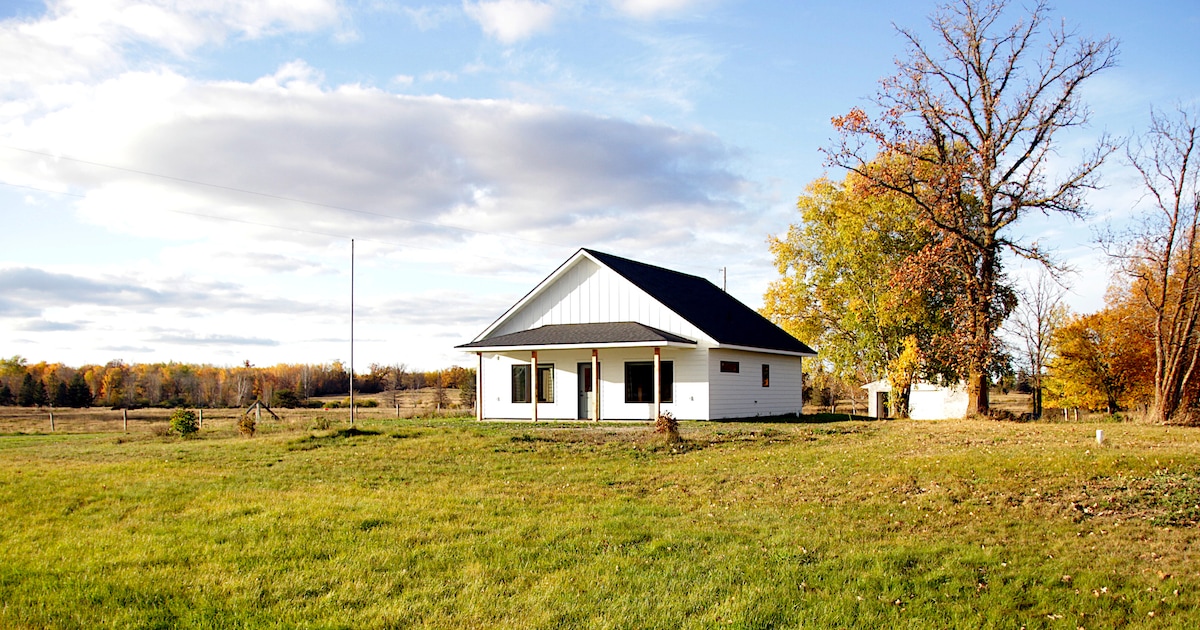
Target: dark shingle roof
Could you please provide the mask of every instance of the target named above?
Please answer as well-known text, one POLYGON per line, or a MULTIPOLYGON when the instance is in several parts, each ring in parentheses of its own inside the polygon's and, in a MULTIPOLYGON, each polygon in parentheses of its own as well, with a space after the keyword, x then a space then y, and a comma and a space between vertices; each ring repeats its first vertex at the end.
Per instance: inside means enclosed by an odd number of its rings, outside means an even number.
POLYGON ((816 354, 812 349, 704 278, 681 273, 592 250, 586 252, 637 286, 721 344, 790 352, 816 354))
POLYGON ((490 338, 458 346, 458 348, 476 348, 565 345, 609 344, 613 343, 668 342, 695 344, 694 341, 635 322, 547 325, 533 329, 490 338))

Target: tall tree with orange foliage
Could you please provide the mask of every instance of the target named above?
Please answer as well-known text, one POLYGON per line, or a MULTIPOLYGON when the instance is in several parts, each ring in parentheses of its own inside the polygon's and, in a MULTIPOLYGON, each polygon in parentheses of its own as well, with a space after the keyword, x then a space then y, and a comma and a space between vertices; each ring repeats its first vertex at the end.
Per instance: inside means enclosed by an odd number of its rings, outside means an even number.
POLYGON ((1001 263, 1006 252, 1050 263, 1043 250, 1014 236, 1010 227, 1030 212, 1082 215, 1082 193, 1092 186, 1097 169, 1113 148, 1106 140, 1074 166, 1055 179, 1048 172, 1048 162, 1056 157, 1058 132, 1085 124, 1089 113, 1080 100, 1080 90, 1094 75, 1115 64, 1116 45, 1110 38, 1089 39, 1051 24, 1047 3, 1038 2, 1016 21, 1006 21, 1007 1, 962 0, 941 6, 930 21, 936 44, 924 43, 913 30, 899 30, 908 45, 908 56, 897 60, 897 73, 883 81, 875 99, 881 113, 875 119, 859 108, 832 120, 840 138, 827 152, 829 162, 859 174, 878 188, 910 199, 937 237, 925 254, 961 286, 956 315, 967 376, 970 414, 989 413, 988 385, 997 347, 996 332, 1013 305, 1001 263))
POLYGON ((1110 255, 1119 261, 1124 272, 1132 281, 1131 291, 1152 314, 1152 327, 1155 346, 1153 419, 1165 423, 1200 424, 1200 256, 1200 146, 1200 114, 1181 108, 1173 117, 1152 111, 1150 127, 1144 135, 1131 141, 1127 150, 1129 160, 1141 175, 1149 202, 1146 213, 1133 222, 1135 226, 1128 233, 1107 236, 1104 241, 1110 255))

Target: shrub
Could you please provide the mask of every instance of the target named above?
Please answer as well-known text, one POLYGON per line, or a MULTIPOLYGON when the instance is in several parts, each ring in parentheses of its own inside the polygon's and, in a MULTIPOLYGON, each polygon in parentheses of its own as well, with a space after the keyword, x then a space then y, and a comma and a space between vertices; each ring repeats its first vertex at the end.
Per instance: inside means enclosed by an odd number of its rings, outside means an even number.
POLYGON ((297 393, 289 389, 281 389, 274 392, 271 402, 271 406, 277 408, 295 408, 301 406, 301 402, 297 393))
MULTIPOLYGON (((377 400, 360 398, 356 397, 354 404, 356 408, 371 408, 378 407, 379 403, 377 400)), ((339 403, 331 403, 326 406, 333 408, 349 408, 350 404, 350 398, 346 397, 339 403)))
POLYGON ((667 443, 672 444, 682 441, 678 427, 678 422, 673 416, 672 412, 667 411, 659 415, 655 424, 655 433, 664 434, 667 443))
POLYGON ((238 422, 238 429, 241 434, 246 437, 252 437, 255 435, 257 428, 255 417, 249 414, 244 414, 238 422))
POLYGON ((994 421, 1015 422, 1020 419, 1017 415, 1010 411, 1002 409, 991 409, 989 412, 989 418, 994 421))
POLYGON ((196 433, 199 429, 199 425, 196 413, 194 411, 180 408, 175 410, 171 416, 169 422, 170 431, 184 437, 188 437, 196 433))
POLYGON ((313 424, 312 429, 317 430, 322 430, 322 431, 330 429, 331 423, 329 419, 323 416, 319 416, 315 418, 313 424))

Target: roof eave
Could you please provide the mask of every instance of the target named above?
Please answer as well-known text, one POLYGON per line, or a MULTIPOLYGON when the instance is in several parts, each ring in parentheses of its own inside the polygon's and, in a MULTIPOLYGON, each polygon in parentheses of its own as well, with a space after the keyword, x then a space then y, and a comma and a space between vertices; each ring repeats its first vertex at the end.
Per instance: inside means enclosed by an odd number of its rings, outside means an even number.
POLYGON ((662 341, 610 342, 597 343, 551 344, 509 345, 487 346, 476 346, 465 344, 456 347, 465 352, 475 353, 480 352, 497 352, 543 350, 597 349, 608 348, 672 347, 689 348, 696 348, 697 344, 692 342, 662 341))
POLYGON ((776 349, 746 346, 730 344, 717 344, 716 348, 722 349, 737 350, 798 357, 807 358, 814 358, 818 356, 816 352, 810 352, 792 351, 776 349))

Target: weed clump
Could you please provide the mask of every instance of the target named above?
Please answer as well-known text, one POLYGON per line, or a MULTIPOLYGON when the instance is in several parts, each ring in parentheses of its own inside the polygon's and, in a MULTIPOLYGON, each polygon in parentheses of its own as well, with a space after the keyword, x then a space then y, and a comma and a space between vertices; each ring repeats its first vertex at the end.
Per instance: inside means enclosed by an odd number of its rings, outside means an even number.
POLYGON ((257 423, 254 417, 248 414, 244 414, 240 419, 237 424, 239 432, 245 437, 253 437, 257 430, 257 423))
POLYGON ((331 422, 327 417, 319 416, 314 419, 311 429, 315 430, 319 430, 323 431, 331 429, 331 422))
POLYGON ((171 433, 177 434, 185 438, 189 437, 199 431, 199 425, 196 413, 190 410, 181 408, 174 411, 169 420, 169 429, 171 433))
POLYGON ((678 422, 670 411, 666 411, 659 415, 655 424, 655 433, 663 435, 668 444, 676 444, 682 442, 682 438, 679 432, 678 422))

